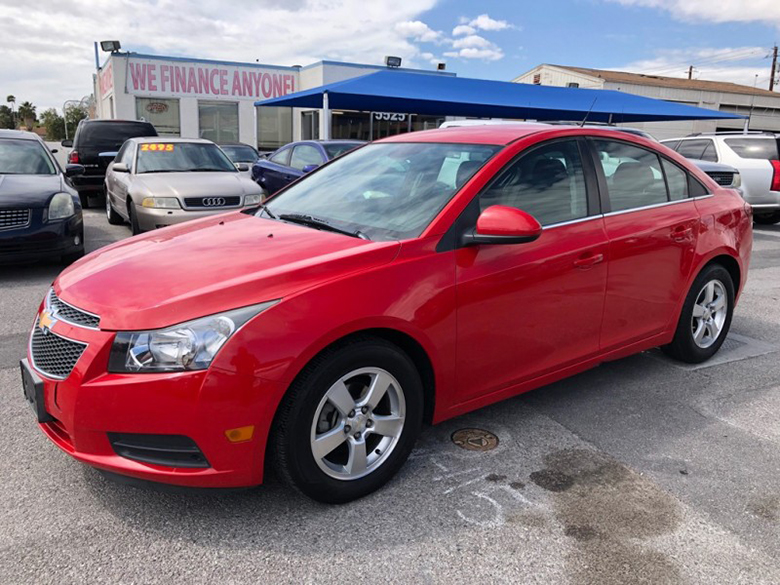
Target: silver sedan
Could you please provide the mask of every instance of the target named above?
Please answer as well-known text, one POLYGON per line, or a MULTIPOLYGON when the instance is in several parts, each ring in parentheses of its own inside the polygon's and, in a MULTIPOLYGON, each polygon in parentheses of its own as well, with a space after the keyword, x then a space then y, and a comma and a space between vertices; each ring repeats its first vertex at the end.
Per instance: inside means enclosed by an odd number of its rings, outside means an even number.
POLYGON ((209 140, 161 137, 133 138, 126 141, 106 171, 106 212, 109 223, 116 225, 128 220, 134 234, 214 214, 259 204, 263 194, 262 189, 242 172, 241 165, 233 163, 218 146, 209 140))

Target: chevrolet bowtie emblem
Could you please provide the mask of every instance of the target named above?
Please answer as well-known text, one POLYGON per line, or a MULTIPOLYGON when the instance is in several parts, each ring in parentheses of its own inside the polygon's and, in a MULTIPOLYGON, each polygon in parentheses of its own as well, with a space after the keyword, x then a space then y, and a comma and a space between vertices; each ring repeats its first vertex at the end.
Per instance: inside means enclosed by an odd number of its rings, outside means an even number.
POLYGON ((39 326, 43 333, 47 335, 56 322, 56 319, 50 314, 48 310, 44 310, 40 315, 39 320, 39 326))

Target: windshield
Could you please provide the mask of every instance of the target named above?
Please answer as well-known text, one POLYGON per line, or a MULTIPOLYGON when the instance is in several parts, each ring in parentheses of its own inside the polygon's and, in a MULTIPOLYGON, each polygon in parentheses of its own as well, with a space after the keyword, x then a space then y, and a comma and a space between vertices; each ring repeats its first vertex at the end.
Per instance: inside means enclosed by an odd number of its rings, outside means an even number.
POLYGON ((322 145, 326 152, 329 161, 361 145, 361 142, 349 142, 347 143, 326 143, 322 145))
POLYGON ((164 172, 237 172, 236 168, 224 153, 215 144, 178 142, 172 143, 151 143, 146 142, 139 144, 137 160, 137 174, 164 172))
POLYGON ((234 163, 247 162, 247 163, 256 161, 258 157, 258 153, 250 146, 234 145, 222 145, 222 149, 234 163))
MULTIPOLYGON (((362 233, 372 240, 391 240, 418 237, 460 187, 501 147, 490 145, 415 143, 374 143, 349 153, 298 181, 268 202, 267 208, 275 216, 294 214, 308 215, 325 221, 336 227, 362 233)), ((257 216, 267 215, 264 209, 260 209, 257 216)))
POLYGON ((0 139, 0 174, 48 175, 56 174, 56 170, 52 161, 42 145, 36 140, 0 139))

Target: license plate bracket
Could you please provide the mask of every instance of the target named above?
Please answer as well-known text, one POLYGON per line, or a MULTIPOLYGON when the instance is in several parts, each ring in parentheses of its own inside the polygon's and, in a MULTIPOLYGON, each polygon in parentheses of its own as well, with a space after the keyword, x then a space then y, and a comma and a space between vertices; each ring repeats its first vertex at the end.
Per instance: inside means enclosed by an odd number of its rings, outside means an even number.
POLYGON ((33 370, 30 366, 27 359, 25 358, 20 361, 23 391, 25 398, 31 406, 36 416, 39 423, 51 422, 55 419, 46 411, 44 396, 44 385, 43 381, 33 370))

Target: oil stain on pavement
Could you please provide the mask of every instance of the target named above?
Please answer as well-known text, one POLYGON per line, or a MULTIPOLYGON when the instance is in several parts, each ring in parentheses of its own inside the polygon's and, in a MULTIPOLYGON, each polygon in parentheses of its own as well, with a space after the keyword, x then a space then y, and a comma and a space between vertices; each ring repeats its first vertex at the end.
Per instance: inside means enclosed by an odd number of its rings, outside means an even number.
POLYGON ((567 560, 572 572, 572 582, 602 585, 612 583, 676 583, 680 581, 678 569, 668 557, 652 547, 651 539, 674 531, 681 522, 680 510, 676 500, 649 481, 615 460, 599 453, 585 449, 564 449, 549 454, 544 458, 545 468, 530 475, 531 481, 551 493, 555 516, 564 528, 564 534, 571 539, 574 546, 567 560))

